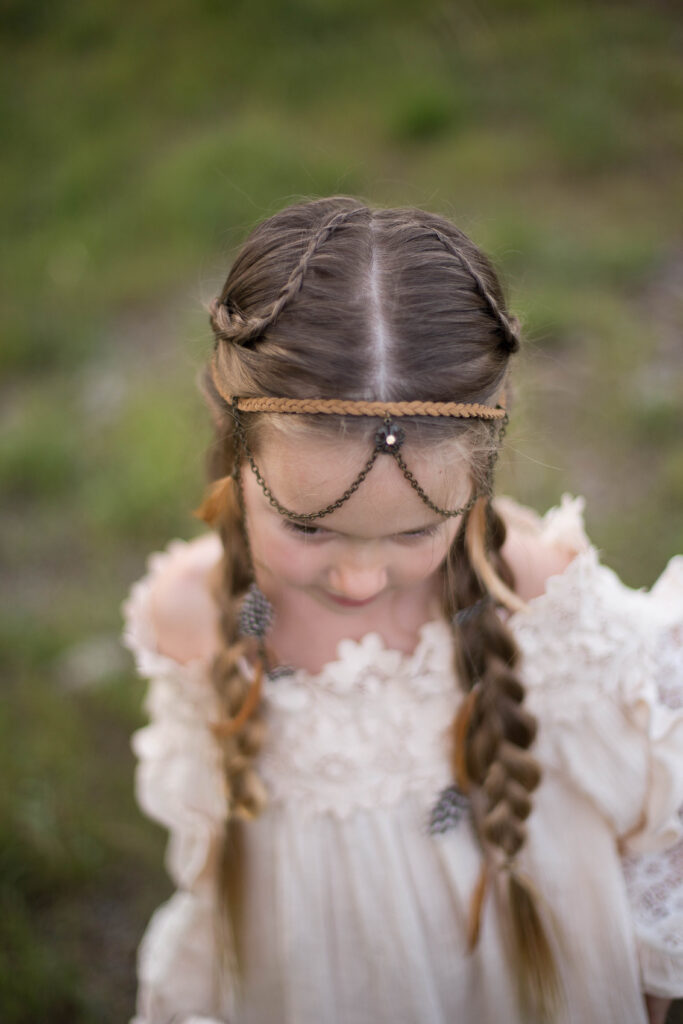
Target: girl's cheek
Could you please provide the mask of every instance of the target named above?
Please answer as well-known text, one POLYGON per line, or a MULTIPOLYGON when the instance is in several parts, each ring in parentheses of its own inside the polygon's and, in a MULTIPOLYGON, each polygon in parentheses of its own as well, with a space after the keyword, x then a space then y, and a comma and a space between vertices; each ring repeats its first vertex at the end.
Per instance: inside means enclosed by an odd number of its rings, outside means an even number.
POLYGON ((268 570, 273 576, 284 582, 306 584, 317 572, 319 559, 314 551, 301 542, 299 538, 289 536, 280 531, 272 530, 261 538, 261 544, 252 542, 255 556, 268 570))
POLYGON ((415 575, 425 578, 437 571, 447 554, 448 545, 430 545, 423 550, 413 555, 409 568, 415 575))

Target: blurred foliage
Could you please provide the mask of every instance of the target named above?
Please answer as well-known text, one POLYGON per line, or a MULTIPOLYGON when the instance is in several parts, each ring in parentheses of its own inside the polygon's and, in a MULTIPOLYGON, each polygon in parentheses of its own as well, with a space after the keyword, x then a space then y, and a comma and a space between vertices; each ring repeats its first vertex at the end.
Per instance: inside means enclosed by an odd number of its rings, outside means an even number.
POLYGON ((230 254, 255 222, 296 198, 346 191, 383 205, 420 205, 449 215, 497 260, 528 336, 501 483, 515 496, 540 508, 555 503, 563 490, 587 494, 589 529, 610 562, 634 585, 649 584, 683 540, 681 292, 683 181, 683 19, 674 3, 453 0, 285 0, 122 0, 3 0, 0 23, 0 121, 3 131, 0 214, 8 238, 0 256, 3 338, 0 350, 0 488, 7 502, 2 534, 0 650, 7 695, 0 730, 0 1016, 5 1024, 112 1022, 132 1013, 135 950, 148 915, 170 889, 161 869, 164 834, 134 809, 129 733, 143 722, 142 687, 116 652, 117 606, 149 549, 200 531, 189 512, 200 501, 208 427, 193 381, 210 345, 204 305, 225 277, 230 254))

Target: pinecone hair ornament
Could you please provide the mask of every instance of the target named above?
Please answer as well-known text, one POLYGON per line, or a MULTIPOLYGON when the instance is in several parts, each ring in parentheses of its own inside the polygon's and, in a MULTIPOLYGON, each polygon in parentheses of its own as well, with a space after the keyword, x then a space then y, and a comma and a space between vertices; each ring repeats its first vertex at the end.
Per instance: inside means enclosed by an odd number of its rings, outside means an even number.
POLYGON ((488 593, 481 598, 477 600, 472 604, 457 611, 453 617, 453 622, 458 626, 462 626, 482 613, 487 607, 493 603, 492 596, 488 593))
POLYGON ((234 482, 232 476, 226 476, 211 483, 200 506, 192 514, 213 528, 220 520, 233 494, 233 486, 234 482))
POLYGON ((240 616, 240 635, 255 637, 260 639, 264 638, 272 622, 273 616, 273 609, 271 603, 256 584, 252 583, 248 589, 243 600, 240 616))
POLYGON ((460 822, 471 814, 471 805, 469 799, 454 783, 441 791, 436 803, 431 809, 429 821, 429 830, 432 835, 440 834, 455 828, 460 822))

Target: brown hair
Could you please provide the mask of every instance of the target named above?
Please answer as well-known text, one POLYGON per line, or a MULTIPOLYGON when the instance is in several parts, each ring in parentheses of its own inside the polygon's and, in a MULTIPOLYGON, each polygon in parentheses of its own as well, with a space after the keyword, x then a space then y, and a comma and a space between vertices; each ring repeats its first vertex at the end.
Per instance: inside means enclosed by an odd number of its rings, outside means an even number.
MULTIPOLYGON (((500 284, 490 262, 462 232, 442 217, 416 209, 370 209, 353 198, 337 197, 293 205, 258 225, 242 247, 210 312, 216 343, 216 365, 225 394, 392 401, 415 400, 495 403, 504 388, 510 355, 518 348, 515 321, 507 314, 500 284)), ((545 1016, 551 1015, 557 991, 554 960, 531 885, 519 874, 514 861, 526 838, 524 825, 541 772, 529 752, 537 723, 523 707, 524 690, 518 676, 518 650, 494 603, 514 599, 512 575, 501 554, 506 528, 486 496, 469 511, 444 564, 444 612, 455 633, 455 673, 465 694, 454 727, 453 764, 456 783, 470 794, 475 829, 482 848, 482 874, 472 900, 469 943, 476 944, 483 901, 489 879, 496 878, 511 929, 511 951, 524 1001, 545 1016), (478 612, 455 625, 457 612, 478 603, 478 612)), ((222 738, 232 815, 249 817, 258 813, 267 799, 253 764, 263 738, 258 707, 246 718, 244 708, 255 706, 255 683, 243 677, 239 662, 245 648, 238 629, 239 601, 251 581, 241 508, 228 480, 236 453, 232 416, 207 371, 202 382, 218 431, 209 469, 217 485, 203 509, 204 518, 218 528, 225 548, 218 594, 222 647, 213 663, 212 678, 232 726, 222 738)), ((438 419, 428 424, 420 420, 405 424, 427 442, 458 436, 468 442, 473 479, 485 481, 495 437, 483 422, 438 419)), ((291 417, 319 430, 341 429, 337 417, 291 417)), ((369 429, 344 420, 342 430, 369 429)), ((249 414, 257 429, 260 414, 249 414)))

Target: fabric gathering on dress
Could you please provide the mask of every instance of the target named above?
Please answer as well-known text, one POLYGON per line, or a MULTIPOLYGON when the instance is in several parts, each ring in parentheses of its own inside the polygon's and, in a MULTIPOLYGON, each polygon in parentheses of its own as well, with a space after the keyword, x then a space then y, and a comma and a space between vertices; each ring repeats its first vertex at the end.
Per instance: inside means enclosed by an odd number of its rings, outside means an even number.
MULTIPOLYGON (((386 1021, 395 1024, 523 1024, 495 900, 487 898, 478 947, 470 955, 466 948, 466 917, 481 863, 479 849, 467 815, 442 832, 429 828, 431 811, 452 781, 449 765, 449 731, 461 696, 453 675, 452 632, 443 620, 426 623, 412 655, 387 649, 377 634, 340 642, 336 658, 315 675, 299 670, 264 681, 264 698, 268 737, 257 763, 270 800, 261 818, 235 826, 242 883, 239 918, 233 921, 231 962, 219 962, 217 930, 224 916, 218 904, 217 880, 226 806, 221 754, 210 725, 221 717, 206 658, 181 663, 159 653, 150 608, 151 587, 167 565, 207 577, 222 555, 219 537, 210 533, 190 542, 176 541, 150 558, 148 574, 134 586, 125 605, 125 643, 134 653, 139 673, 150 681, 146 707, 151 722, 132 737, 137 760, 136 793, 142 810, 170 830, 165 864, 178 891, 153 915, 138 951, 139 991, 135 1024, 367 1024, 386 1021)), ((521 650, 527 705, 540 722, 533 753, 544 771, 518 864, 539 890, 551 919, 564 996, 557 1024, 647 1024, 642 992, 671 997, 683 996, 683 636, 683 558, 674 558, 650 592, 631 590, 603 565, 583 532, 581 499, 567 499, 536 522, 538 535, 578 552, 565 571, 548 579, 546 592, 507 620, 521 650)))

